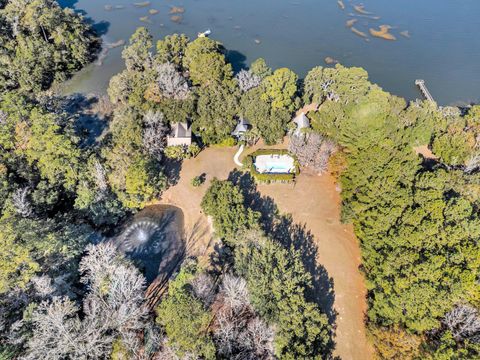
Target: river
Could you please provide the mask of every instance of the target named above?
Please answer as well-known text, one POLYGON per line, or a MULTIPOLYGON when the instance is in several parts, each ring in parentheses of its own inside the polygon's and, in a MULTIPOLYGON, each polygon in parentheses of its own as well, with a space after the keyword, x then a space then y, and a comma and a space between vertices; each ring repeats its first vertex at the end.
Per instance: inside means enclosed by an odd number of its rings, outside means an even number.
MULTIPOLYGON (((230 51, 228 56, 237 70, 259 57, 263 57, 272 68, 289 67, 303 77, 309 69, 317 65, 325 65, 324 58, 330 57, 347 66, 360 66, 368 71, 372 80, 388 91, 409 99, 414 99, 421 96, 414 84, 414 79, 424 79, 435 100, 442 105, 461 105, 480 102, 480 31, 480 0, 453 1, 449 0, 365 0, 362 7, 353 8, 361 2, 322 0, 151 0, 149 6, 135 6, 133 1, 117 0, 60 0, 61 5, 71 7, 92 21, 106 43, 127 40, 138 26, 147 26, 156 39, 172 33, 185 33, 193 39, 200 30, 212 29, 211 37, 223 43, 230 51), (374 37, 370 34, 370 29, 378 30, 383 24, 392 26, 390 32, 397 40, 390 41, 374 37), (178 15, 182 18, 178 23, 171 20, 170 10, 172 6, 183 7, 185 12, 178 15), (365 34, 367 39, 355 33, 345 24, 351 19, 357 19, 352 27, 365 34), (157 14, 149 15, 151 9, 159 10, 157 14)), ((66 92, 105 93, 110 77, 122 70, 121 47, 110 50, 102 65, 92 64, 71 79, 66 85, 66 92)))

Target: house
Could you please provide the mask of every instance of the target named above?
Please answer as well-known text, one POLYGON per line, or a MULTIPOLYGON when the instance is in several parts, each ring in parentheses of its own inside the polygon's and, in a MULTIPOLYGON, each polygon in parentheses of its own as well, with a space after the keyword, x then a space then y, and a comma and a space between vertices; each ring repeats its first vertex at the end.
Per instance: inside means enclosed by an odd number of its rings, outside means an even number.
POLYGON ((171 133, 167 137, 167 146, 173 146, 184 145, 189 146, 192 142, 191 129, 186 122, 180 122, 172 125, 172 129, 171 133))
POLYGON ((307 129, 310 128, 310 124, 309 120, 306 116, 304 112, 302 112, 297 116, 295 117, 293 121, 297 126, 297 127, 294 132, 294 135, 300 135, 303 133, 303 129, 307 129))
POLYGON ((234 130, 231 134, 233 136, 237 138, 238 139, 243 139, 244 134, 248 131, 251 126, 251 124, 246 119, 242 118, 240 118, 235 129, 234 130))

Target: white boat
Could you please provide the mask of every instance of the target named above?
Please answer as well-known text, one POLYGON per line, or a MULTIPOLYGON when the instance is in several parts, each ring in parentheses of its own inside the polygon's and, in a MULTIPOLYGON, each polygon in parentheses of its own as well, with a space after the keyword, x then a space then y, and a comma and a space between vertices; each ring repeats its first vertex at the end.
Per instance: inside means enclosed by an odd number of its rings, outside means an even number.
POLYGON ((201 37, 206 37, 210 35, 211 34, 211 30, 209 29, 203 32, 200 32, 196 35, 200 38, 201 37))

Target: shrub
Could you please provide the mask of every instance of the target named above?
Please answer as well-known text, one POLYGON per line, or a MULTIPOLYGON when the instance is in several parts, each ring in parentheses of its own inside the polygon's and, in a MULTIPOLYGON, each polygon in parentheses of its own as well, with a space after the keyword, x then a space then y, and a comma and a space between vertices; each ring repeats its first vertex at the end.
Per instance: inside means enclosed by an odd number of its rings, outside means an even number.
POLYGON ((192 186, 197 187, 201 186, 204 182, 205 180, 203 176, 199 175, 200 176, 195 176, 191 181, 192 186))
POLYGON ((196 144, 195 143, 188 146, 184 145, 182 145, 168 146, 165 150, 165 155, 167 158, 180 160, 184 159, 188 159, 192 157, 196 157, 200 152, 201 151, 200 147, 196 144))

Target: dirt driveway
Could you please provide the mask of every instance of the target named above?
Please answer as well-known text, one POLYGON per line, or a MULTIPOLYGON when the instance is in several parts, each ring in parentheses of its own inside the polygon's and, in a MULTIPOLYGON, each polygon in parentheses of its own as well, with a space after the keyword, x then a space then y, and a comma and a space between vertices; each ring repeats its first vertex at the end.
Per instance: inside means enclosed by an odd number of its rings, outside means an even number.
MULTIPOLYGON (((366 338, 366 332, 363 320, 367 306, 365 298, 366 291, 363 279, 358 270, 360 263, 360 251, 352 227, 340 223, 340 194, 336 191, 333 178, 328 175, 320 176, 303 171, 298 178, 295 186, 283 184, 259 185, 258 189, 262 195, 273 199, 281 212, 292 214, 294 222, 304 225, 312 234, 318 249, 317 262, 324 266, 329 276, 333 279, 334 295, 334 307, 337 313, 336 320, 336 348, 334 354, 345 360, 368 360, 373 358, 373 351, 366 338)), ((191 234, 187 245, 189 253, 199 256, 206 255, 212 242, 211 227, 205 215, 201 212, 200 202, 212 178, 226 179, 235 166, 233 158, 237 148, 210 148, 201 152, 197 158, 187 160, 183 162, 178 183, 166 191, 162 197, 161 203, 172 204, 182 208, 185 218, 186 233, 191 234), (201 187, 195 188, 190 183, 192 178, 204 173, 207 181, 201 187)), ((249 153, 255 149, 249 149, 249 153)))

